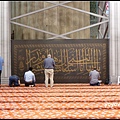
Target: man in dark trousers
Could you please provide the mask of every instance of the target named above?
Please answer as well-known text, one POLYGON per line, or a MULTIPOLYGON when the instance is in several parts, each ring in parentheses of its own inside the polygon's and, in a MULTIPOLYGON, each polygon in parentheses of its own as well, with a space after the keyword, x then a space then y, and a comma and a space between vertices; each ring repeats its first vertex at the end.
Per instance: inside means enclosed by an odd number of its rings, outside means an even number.
POLYGON ((44 63, 44 67, 45 71, 44 69, 45 77, 45 86, 48 87, 48 81, 50 78, 50 87, 53 87, 54 82, 53 78, 54 76, 54 72, 55 62, 53 58, 51 58, 51 54, 48 54, 46 59, 45 57, 44 63))
POLYGON ((16 75, 11 75, 9 78, 9 86, 11 87, 20 86, 20 78, 16 75))

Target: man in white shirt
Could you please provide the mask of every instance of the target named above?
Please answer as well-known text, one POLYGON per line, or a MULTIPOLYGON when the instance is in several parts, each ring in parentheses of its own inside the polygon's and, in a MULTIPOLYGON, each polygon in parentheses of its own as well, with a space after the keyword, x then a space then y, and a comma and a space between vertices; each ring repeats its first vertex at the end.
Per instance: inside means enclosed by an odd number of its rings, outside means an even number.
POLYGON ((24 77, 25 82, 25 86, 31 86, 31 87, 35 86, 36 78, 35 80, 35 75, 32 71, 33 68, 31 67, 29 67, 29 70, 25 72, 24 77))

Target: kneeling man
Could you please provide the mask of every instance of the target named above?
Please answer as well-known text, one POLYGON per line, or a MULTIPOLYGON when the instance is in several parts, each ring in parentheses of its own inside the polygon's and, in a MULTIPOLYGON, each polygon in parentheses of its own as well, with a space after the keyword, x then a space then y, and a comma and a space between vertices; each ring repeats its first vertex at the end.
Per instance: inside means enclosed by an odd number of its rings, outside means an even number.
POLYGON ((90 81, 90 85, 95 86, 97 85, 98 87, 100 84, 99 80, 100 78, 100 73, 96 70, 95 66, 92 71, 90 71, 89 75, 90 81))
POLYGON ((35 86, 35 80, 36 82, 35 75, 32 71, 33 68, 31 67, 29 67, 29 70, 25 72, 24 77, 25 82, 25 86, 31 86, 31 87, 35 86))
POLYGON ((9 86, 11 87, 20 86, 20 78, 16 75, 11 75, 9 78, 9 86))

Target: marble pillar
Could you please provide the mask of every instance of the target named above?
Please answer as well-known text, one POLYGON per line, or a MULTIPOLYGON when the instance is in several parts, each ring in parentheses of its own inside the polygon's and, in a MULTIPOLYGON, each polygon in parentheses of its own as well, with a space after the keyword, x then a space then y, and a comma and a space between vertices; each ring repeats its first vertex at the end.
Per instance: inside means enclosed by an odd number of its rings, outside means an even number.
POLYGON ((109 26, 110 24, 110 34, 109 49, 109 70, 110 80, 113 84, 117 84, 117 80, 119 75, 120 77, 120 13, 119 15, 120 7, 120 1, 109 1, 110 3, 110 14, 109 18, 110 20, 109 26))
POLYGON ((1 78, 1 84, 8 84, 8 79, 11 74, 11 37, 10 32, 11 34, 10 27, 10 20, 11 16, 10 11, 10 2, 8 1, 0 1, 0 54, 4 59, 4 64, 2 73, 1 78))

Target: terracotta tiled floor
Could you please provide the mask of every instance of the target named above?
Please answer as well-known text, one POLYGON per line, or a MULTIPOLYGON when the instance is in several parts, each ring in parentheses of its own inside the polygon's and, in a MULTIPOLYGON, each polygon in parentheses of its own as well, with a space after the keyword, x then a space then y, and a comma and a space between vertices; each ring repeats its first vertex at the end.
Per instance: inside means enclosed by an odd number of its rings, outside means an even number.
POLYGON ((88 119, 93 118, 100 119, 104 118, 105 119, 111 119, 115 118, 116 119, 120 119, 120 85, 109 85, 93 86, 89 86, 89 84, 54 84, 53 88, 48 87, 48 88, 44 87, 44 84, 38 84, 34 87, 24 87, 24 85, 19 87, 8 87, 7 85, 2 87, 1 85, 0 90, 0 119, 48 119, 46 118, 53 119, 72 119, 77 118, 77 119, 81 118, 88 119))

